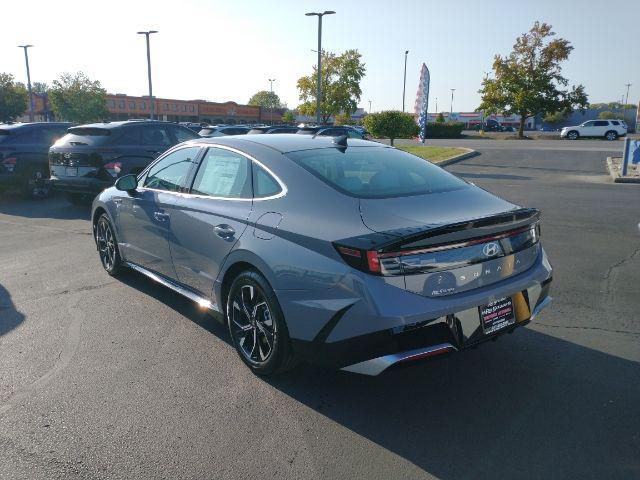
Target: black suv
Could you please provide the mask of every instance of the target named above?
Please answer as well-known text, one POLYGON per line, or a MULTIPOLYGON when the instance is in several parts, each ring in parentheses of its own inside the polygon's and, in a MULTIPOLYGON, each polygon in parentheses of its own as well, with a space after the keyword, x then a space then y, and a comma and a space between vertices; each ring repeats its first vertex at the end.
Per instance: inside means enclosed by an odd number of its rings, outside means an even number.
POLYGON ((47 157, 49 147, 58 139, 64 136, 71 124, 60 122, 39 122, 35 123, 0 124, 0 191, 16 186, 27 197, 32 195, 35 185, 39 180, 48 178, 49 172, 47 157))
POLYGON ((361 132, 348 126, 328 126, 305 127, 298 129, 297 134, 302 134, 320 136, 331 136, 333 137, 345 135, 349 138, 363 139, 366 136, 361 132))
POLYGON ((138 174, 150 163, 163 152, 175 144, 200 137, 190 129, 176 124, 158 121, 142 120, 91 124, 69 128, 67 135, 57 142, 49 151, 49 163, 52 183, 55 190, 66 192, 72 203, 84 203, 101 191, 114 183, 117 177, 127 174, 138 174))

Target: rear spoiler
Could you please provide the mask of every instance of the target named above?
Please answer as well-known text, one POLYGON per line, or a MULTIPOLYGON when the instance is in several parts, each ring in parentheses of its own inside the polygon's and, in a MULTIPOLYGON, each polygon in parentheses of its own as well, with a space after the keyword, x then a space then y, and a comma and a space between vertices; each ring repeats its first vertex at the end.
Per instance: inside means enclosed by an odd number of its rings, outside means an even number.
POLYGON ((484 237, 519 229, 539 221, 540 211, 534 208, 520 208, 511 211, 452 224, 429 225, 382 232, 374 232, 370 234, 339 240, 334 243, 363 250, 376 250, 381 253, 441 245, 484 237))

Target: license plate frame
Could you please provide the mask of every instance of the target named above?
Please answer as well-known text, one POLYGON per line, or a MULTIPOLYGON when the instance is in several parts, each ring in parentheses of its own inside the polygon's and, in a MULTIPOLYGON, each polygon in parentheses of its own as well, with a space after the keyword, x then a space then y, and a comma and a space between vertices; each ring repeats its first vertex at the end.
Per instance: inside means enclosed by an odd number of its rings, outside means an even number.
POLYGON ((496 333, 515 324, 516 322, 516 315, 513 297, 503 297, 487 304, 478 307, 479 317, 480 322, 484 335, 490 335, 496 333))

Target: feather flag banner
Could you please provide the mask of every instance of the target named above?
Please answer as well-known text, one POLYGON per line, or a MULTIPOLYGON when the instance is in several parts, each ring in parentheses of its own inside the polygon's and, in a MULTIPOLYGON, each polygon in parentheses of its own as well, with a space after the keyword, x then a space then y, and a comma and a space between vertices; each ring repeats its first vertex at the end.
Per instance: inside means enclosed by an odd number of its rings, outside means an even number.
POLYGON ((420 79, 416 99, 414 111, 417 118, 419 127, 420 127, 419 140, 423 143, 425 142, 428 113, 428 103, 430 80, 430 73, 426 65, 423 62, 420 73, 420 79))

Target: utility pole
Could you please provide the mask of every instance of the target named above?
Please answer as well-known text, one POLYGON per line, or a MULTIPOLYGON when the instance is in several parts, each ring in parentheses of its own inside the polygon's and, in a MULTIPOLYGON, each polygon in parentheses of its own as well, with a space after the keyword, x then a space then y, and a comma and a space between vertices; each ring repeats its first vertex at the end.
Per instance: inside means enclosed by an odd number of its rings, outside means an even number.
POLYGON ((145 35, 146 39, 147 64, 148 68, 148 85, 149 89, 150 111, 150 119, 153 120, 154 118, 154 112, 155 108, 152 90, 151 64, 150 53, 150 40, 149 38, 151 34, 158 33, 158 31, 152 30, 148 31, 140 31, 136 33, 138 34, 145 35))
POLYGON ((318 16, 318 45, 317 52, 318 56, 317 67, 317 87, 316 110, 317 108, 316 117, 317 125, 321 125, 321 60, 322 48, 321 44, 322 34, 322 17, 325 15, 335 14, 335 11, 325 11, 323 12, 309 12, 304 14, 307 16, 318 16))
POLYGON ((27 78, 29 101, 30 108, 29 109, 29 116, 30 122, 34 122, 34 105, 30 75, 30 70, 29 65, 28 54, 27 49, 34 46, 32 45, 21 45, 17 47, 24 49, 24 53, 26 66, 27 78))
POLYGON ((369 106, 369 112, 367 113, 372 113, 372 101, 370 100, 368 100, 369 106))
MULTIPOLYGON (((273 113, 274 107, 273 102, 270 106, 270 124, 273 125, 273 113)), ((268 79, 268 80, 270 83, 270 93, 273 93, 273 82, 277 79, 268 79)))
POLYGON ((408 50, 405 51, 404 60, 404 77, 403 86, 402 107, 402 111, 405 112, 405 101, 406 81, 406 74, 407 60, 407 56, 409 52, 408 50))

